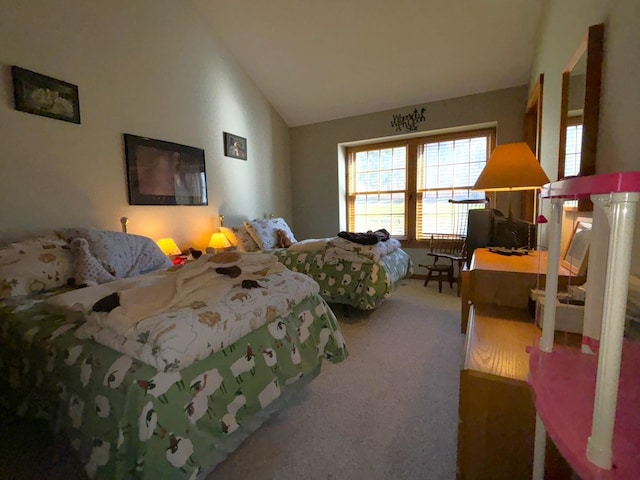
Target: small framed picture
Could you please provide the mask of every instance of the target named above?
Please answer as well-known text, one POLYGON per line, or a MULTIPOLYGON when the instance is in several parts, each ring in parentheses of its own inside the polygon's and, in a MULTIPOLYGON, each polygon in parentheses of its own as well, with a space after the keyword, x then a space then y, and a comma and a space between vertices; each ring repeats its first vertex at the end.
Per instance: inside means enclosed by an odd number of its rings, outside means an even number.
POLYGON ((129 205, 208 205, 207 193, 204 149, 153 139, 128 134, 124 134, 124 141, 128 183, 129 205))
POLYGON ((20 111, 74 123, 80 124, 80 113, 78 87, 70 83, 12 65, 12 75, 14 91, 15 108, 20 111))
POLYGON ((247 142, 246 138, 245 138, 225 132, 224 133, 224 155, 230 157, 237 158, 243 160, 247 160, 247 142))

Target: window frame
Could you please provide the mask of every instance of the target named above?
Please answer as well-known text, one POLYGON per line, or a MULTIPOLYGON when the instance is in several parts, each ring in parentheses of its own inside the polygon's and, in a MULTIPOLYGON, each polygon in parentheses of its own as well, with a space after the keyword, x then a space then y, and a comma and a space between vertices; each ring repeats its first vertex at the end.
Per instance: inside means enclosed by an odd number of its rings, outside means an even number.
MULTIPOLYGON (((559 179, 563 179, 566 175, 567 157, 567 132, 570 127, 582 126, 583 130, 582 134, 584 134, 584 123, 582 114, 578 114, 576 115, 571 115, 567 117, 567 124, 565 128, 564 143, 564 157, 561 165, 559 169, 559 179)), ((580 149, 578 163, 578 175, 581 174, 582 143, 582 140, 579 145, 580 149)))
POLYGON ((437 143, 485 136, 488 137, 487 154, 487 161, 496 144, 497 131, 496 127, 483 127, 446 133, 422 135, 417 137, 351 146, 347 146, 345 154, 346 170, 346 221, 347 229, 352 228, 352 214, 355 196, 351 193, 353 171, 351 167, 355 160, 356 154, 363 151, 377 150, 392 147, 406 146, 407 151, 406 160, 405 221, 405 236, 393 236, 401 241, 402 247, 415 248, 424 248, 428 243, 428 239, 417 239, 417 205, 418 155, 421 145, 428 143, 437 143))

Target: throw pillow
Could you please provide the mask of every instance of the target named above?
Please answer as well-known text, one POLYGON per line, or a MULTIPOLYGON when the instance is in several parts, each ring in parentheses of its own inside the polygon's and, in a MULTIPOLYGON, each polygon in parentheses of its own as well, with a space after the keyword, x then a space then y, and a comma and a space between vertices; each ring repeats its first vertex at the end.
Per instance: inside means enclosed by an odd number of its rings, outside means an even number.
POLYGON ((231 227, 220 227, 219 229, 227 238, 230 243, 240 251, 245 252, 254 252, 260 249, 251 236, 247 231, 244 226, 233 226, 231 227))
POLYGON ((0 299, 46 291, 66 285, 68 280, 73 275, 73 257, 65 241, 54 234, 45 236, 29 238, 21 241, 12 243, 0 249, 0 299))
POLYGON ((281 218, 273 218, 269 219, 256 219, 252 221, 244 222, 244 226, 254 240, 262 250, 270 250, 275 249, 278 241, 277 232, 279 229, 285 232, 291 243, 296 243, 297 241, 285 220, 281 218))

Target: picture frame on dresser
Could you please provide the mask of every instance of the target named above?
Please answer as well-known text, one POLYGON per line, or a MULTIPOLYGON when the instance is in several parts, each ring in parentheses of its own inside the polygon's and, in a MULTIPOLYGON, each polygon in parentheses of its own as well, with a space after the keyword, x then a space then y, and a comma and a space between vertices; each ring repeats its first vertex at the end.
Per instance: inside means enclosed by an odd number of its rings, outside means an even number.
POLYGON ((129 205, 186 205, 203 206, 208 204, 205 164, 205 154, 203 149, 161 140, 148 138, 124 133, 124 143, 129 201, 129 205))
POLYGON ((11 67, 14 95, 15 109, 24 112, 77 124, 81 123, 80 117, 79 94, 77 85, 38 73, 14 65, 11 67))

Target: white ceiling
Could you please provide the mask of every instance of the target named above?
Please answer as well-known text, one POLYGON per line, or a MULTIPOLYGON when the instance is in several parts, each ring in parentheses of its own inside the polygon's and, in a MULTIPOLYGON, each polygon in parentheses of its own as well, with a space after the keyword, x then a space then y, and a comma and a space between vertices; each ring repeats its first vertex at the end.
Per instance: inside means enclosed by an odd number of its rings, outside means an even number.
POLYGON ((534 52, 535 38, 543 0, 192 0, 220 38, 290 127, 298 126, 515 86, 528 84, 534 52))

